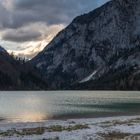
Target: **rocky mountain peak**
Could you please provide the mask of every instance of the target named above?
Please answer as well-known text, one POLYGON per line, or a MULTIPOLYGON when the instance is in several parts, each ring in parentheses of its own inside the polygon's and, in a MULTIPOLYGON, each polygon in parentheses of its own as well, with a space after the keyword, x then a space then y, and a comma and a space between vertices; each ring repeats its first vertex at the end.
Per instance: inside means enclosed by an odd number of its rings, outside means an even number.
POLYGON ((116 2, 116 6, 117 5, 122 8, 123 8, 124 12, 126 11, 130 14, 133 14, 133 16, 135 12, 139 9, 140 5, 140 0, 113 0, 116 2))
POLYGON ((140 10, 140 0, 113 0, 100 7, 94 10, 89 13, 76 17, 70 25, 64 30, 57 35, 53 40, 40 54, 35 57, 32 61, 36 68, 40 70, 44 76, 44 80, 49 81, 49 85, 51 89, 66 89, 78 83, 80 84, 86 82, 101 79, 101 83, 104 79, 106 74, 110 74, 108 77, 114 78, 114 72, 118 73, 121 75, 121 70, 126 72, 134 66, 140 66, 140 10))
POLYGON ((130 5, 136 5, 139 1, 140 3, 140 0, 115 0, 115 1, 120 3, 120 5, 127 7, 130 5))

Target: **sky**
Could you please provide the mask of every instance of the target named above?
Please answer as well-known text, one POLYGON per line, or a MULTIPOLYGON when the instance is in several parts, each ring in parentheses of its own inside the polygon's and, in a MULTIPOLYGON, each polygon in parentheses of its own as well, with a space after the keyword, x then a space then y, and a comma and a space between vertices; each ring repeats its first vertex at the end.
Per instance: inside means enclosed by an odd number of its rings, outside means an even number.
POLYGON ((33 57, 39 52, 52 40, 55 35, 69 24, 72 20, 74 18, 79 15, 86 13, 100 6, 109 0, 0 0, 0 45, 2 46, 10 52, 14 52, 15 55, 24 56, 27 58, 31 59, 33 57))

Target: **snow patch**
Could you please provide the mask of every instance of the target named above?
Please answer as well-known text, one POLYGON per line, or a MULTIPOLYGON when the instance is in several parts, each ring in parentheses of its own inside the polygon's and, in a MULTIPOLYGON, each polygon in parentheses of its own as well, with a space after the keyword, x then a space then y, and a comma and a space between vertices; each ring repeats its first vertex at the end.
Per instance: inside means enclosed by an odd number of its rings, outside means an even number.
POLYGON ((94 71, 94 72, 85 78, 78 82, 81 83, 82 83, 90 81, 97 72, 97 70, 94 71))

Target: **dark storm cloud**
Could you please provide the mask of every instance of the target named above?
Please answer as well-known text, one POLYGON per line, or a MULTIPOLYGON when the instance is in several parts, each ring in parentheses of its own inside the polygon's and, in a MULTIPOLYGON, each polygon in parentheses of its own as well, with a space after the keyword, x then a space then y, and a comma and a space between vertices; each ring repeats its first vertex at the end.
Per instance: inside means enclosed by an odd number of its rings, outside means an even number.
POLYGON ((44 48, 44 46, 50 42, 55 35, 72 21, 72 19, 79 15, 86 13, 92 10, 110 0, 0 0, 0 34, 1 44, 3 41, 3 46, 7 46, 5 47, 10 51, 14 52, 19 55, 20 54, 25 56, 32 57, 44 48))
POLYGON ((93 9, 102 3, 106 2, 108 0, 4 0, 6 1, 5 4, 7 6, 7 10, 9 10, 9 16, 7 13, 7 15, 9 19, 5 22, 4 22, 3 26, 10 28, 16 28, 20 27, 29 23, 36 22, 44 22, 48 24, 48 25, 57 24, 67 24, 76 16, 80 14, 82 14, 89 11, 93 9))
POLYGON ((35 39, 39 39, 37 38, 41 37, 41 33, 34 31, 17 31, 9 30, 11 31, 7 31, 3 34, 2 39, 4 40, 8 40, 14 42, 23 42, 30 41, 35 39))

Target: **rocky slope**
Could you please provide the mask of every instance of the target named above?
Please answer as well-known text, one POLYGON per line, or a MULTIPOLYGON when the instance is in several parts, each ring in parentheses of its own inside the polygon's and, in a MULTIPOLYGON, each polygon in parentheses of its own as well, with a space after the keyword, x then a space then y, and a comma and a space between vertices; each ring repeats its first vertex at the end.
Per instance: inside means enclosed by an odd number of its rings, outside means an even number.
POLYGON ((17 60, 12 56, 8 54, 6 50, 4 50, 1 46, 0 49, 0 90, 19 90, 42 89, 42 88, 45 89, 46 87, 46 83, 42 81, 40 74, 38 73, 36 69, 34 69, 32 65, 28 64, 26 64, 22 61, 17 60))
POLYGON ((58 34, 48 46, 31 61, 34 65, 43 75, 45 80, 49 82, 49 88, 52 89, 126 89, 140 89, 140 36, 140 0, 112 0, 99 8, 89 13, 75 18, 69 26, 58 34))

